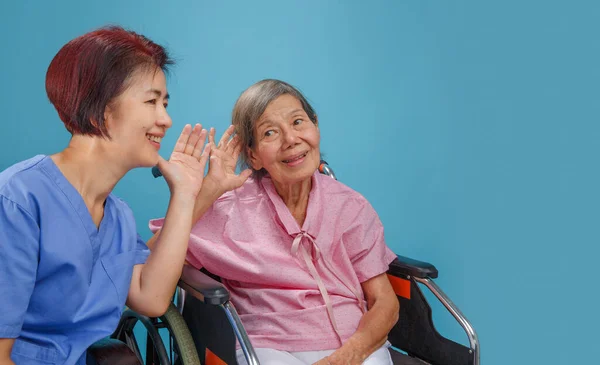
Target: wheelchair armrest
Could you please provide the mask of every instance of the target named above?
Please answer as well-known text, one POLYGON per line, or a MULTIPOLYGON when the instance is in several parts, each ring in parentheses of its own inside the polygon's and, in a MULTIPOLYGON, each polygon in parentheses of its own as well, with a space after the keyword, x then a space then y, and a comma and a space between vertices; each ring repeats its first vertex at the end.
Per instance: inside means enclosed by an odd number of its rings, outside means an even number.
POLYGON ((207 304, 218 305, 226 303, 229 300, 230 296, 228 291, 223 284, 211 278, 192 266, 185 264, 178 285, 183 288, 186 292, 207 304))
POLYGON ((397 258, 390 264, 388 273, 394 276, 405 277, 410 275, 411 276, 419 278, 430 278, 434 279, 438 277, 438 271, 435 266, 429 263, 416 260, 407 257, 401 256, 397 256, 397 258))

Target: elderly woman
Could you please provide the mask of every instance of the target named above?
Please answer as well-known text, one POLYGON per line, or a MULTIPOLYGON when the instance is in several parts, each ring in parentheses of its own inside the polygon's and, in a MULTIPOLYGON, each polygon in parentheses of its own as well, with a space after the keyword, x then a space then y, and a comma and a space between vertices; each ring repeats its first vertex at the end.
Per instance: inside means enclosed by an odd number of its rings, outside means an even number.
MULTIPOLYGON (((222 278, 262 364, 391 364, 386 336, 397 320, 399 304, 385 273, 395 256, 385 244, 382 224, 373 208, 363 196, 341 183, 319 173, 320 155, 320 135, 317 115, 303 95, 289 84, 276 80, 263 80, 248 88, 236 102, 233 112, 233 122, 237 135, 231 142, 222 141, 212 149, 211 163, 219 158, 231 175, 235 167, 237 147, 240 143, 242 161, 253 170, 253 176, 237 189, 229 191, 206 178, 199 196, 204 196, 196 206, 196 222, 192 230, 186 261, 198 268, 203 267, 222 278), (211 196, 215 201, 210 206, 206 205, 211 196)), ((160 229, 165 221, 161 219, 149 222, 153 231, 160 229)), ((239 349, 237 355, 239 364, 247 363, 239 349)))

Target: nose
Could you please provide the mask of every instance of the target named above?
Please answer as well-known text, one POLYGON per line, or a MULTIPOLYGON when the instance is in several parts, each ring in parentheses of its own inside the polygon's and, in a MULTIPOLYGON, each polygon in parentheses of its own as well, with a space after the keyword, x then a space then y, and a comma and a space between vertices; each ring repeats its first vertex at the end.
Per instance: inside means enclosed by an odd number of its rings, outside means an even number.
POLYGON ((298 142, 298 132, 292 128, 288 127, 283 130, 284 148, 287 148, 295 146, 298 142))
POLYGON ((159 114, 156 121, 156 124, 166 129, 170 128, 172 125, 172 121, 170 116, 165 108, 162 108, 162 110, 159 114))

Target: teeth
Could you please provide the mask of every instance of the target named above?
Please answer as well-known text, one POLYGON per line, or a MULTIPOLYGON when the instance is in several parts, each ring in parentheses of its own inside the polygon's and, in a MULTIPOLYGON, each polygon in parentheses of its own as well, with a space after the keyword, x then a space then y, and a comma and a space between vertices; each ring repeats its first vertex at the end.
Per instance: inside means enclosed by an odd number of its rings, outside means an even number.
POLYGON ((284 163, 287 163, 295 161, 300 159, 306 156, 307 153, 301 155, 296 158, 287 160, 284 160, 284 163))
POLYGON ((162 138, 163 137, 160 137, 152 135, 147 134, 146 137, 150 140, 155 142, 160 143, 160 142, 162 138))

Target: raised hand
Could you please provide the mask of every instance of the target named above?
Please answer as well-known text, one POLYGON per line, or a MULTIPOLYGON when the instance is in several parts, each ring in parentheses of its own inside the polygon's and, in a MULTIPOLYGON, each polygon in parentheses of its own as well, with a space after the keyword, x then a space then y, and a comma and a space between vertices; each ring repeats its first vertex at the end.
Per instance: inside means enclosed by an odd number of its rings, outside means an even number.
POLYGON ((184 128, 180 136, 168 161, 159 156, 158 167, 168 184, 172 195, 173 193, 190 195, 191 198, 195 198, 198 194, 202 186, 205 167, 210 154, 211 144, 204 145, 206 140, 207 132, 200 124, 196 124, 193 129, 188 123, 184 128))
POLYGON ((252 174, 251 170, 247 169, 243 171, 238 175, 235 170, 242 147, 243 147, 238 136, 231 137, 234 131, 234 127, 230 126, 224 133, 218 144, 215 144, 215 131, 212 127, 209 134, 209 145, 211 145, 209 170, 205 178, 205 184, 216 191, 218 195, 237 188, 241 186, 248 178, 252 174))

